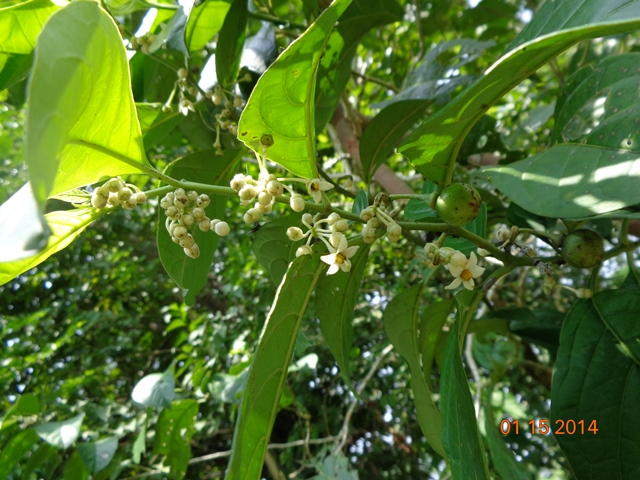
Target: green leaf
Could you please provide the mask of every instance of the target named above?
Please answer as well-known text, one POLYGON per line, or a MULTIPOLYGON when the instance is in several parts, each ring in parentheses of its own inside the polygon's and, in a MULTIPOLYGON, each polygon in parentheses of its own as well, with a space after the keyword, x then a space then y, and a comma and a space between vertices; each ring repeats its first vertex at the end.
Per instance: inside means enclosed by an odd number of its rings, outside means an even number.
POLYGON ((414 198, 410 199, 405 208, 404 215, 408 220, 416 221, 430 219, 430 221, 440 221, 437 213, 429 205, 429 196, 438 190, 437 186, 432 182, 426 179, 420 194, 426 195, 423 200, 416 199, 414 198))
POLYGON ((351 260, 352 267, 350 272, 346 273, 342 272, 332 275, 324 275, 318 282, 316 293, 316 309, 320 322, 320 327, 323 337, 336 360, 345 381, 351 390, 355 391, 351 380, 350 355, 353 345, 353 322, 355 306, 367 263, 370 245, 361 246, 351 260))
MULTIPOLYGON (((482 202, 480 211, 477 217, 472 221, 465 225, 464 224, 465 229, 483 238, 486 238, 487 210, 486 203, 482 202)), ((468 256, 477 249, 477 245, 465 239, 448 237, 444 242, 443 246, 452 248, 461 252, 468 256)))
POLYGON ((359 215, 363 210, 369 206, 369 201, 367 191, 360 189, 356 195, 355 199, 354 199, 352 207, 351 212, 357 215, 359 215))
POLYGON ((173 403, 170 408, 164 409, 157 420, 154 442, 153 454, 165 456, 164 462, 170 469, 171 476, 175 478, 184 478, 191 455, 191 439, 195 430, 195 422, 198 411, 198 401, 191 399, 185 399, 173 403))
POLYGON ((146 443, 147 427, 147 423, 145 419, 140 430, 132 447, 132 459, 133 463, 138 464, 140 463, 140 460, 143 453, 146 453, 146 443))
POLYGON ((440 455, 446 458, 445 450, 441 439, 442 431, 442 418, 433 400, 430 387, 423 374, 418 336, 418 311, 424 288, 422 284, 418 284, 396 295, 389 303, 385 309, 383 316, 384 328, 393 346, 409 365, 411 373, 411 383, 416 411, 421 429, 425 435, 430 446, 440 455))
POLYGON ((33 429, 27 429, 19 432, 5 444, 0 452, 0 478, 12 478, 11 474, 15 465, 19 463, 27 453, 32 450, 33 446, 38 442, 38 436, 33 429))
POLYGON ((421 317, 419 332, 419 345, 424 377, 426 379, 430 379, 434 361, 435 361, 443 332, 442 330, 455 304, 454 299, 448 299, 435 302, 427 307, 421 317))
POLYGON ((63 480, 87 480, 90 474, 78 452, 76 450, 65 464, 62 476, 63 480))
POLYGON ((53 446, 60 449, 65 449, 72 445, 79 436, 84 417, 84 413, 81 414, 62 422, 47 422, 36 427, 36 432, 41 439, 53 446))
POLYGON ((492 182, 506 195, 523 208, 537 215, 556 218, 582 218, 613 211, 640 203, 640 192, 635 188, 640 178, 640 158, 637 153, 621 150, 573 144, 564 144, 551 147, 542 153, 509 165, 486 170, 492 182))
POLYGON ((20 396, 13 406, 6 412, 6 414, 0 423, 0 428, 6 428, 12 417, 23 416, 31 416, 38 415, 42 409, 38 397, 33 394, 29 393, 20 396))
POLYGON ((360 157, 364 174, 364 183, 369 183, 372 176, 379 166, 383 164, 394 150, 401 138, 413 124, 425 114, 425 109, 433 102, 432 98, 427 100, 404 100, 393 103, 387 106, 374 117, 364 130, 360 142, 360 157))
MULTIPOLYGON (((560 53, 581 40, 631 31, 640 27, 640 12, 635 12, 635 18, 631 15, 615 22, 590 24, 568 30, 553 32, 520 45, 506 54, 487 70, 487 73, 466 89, 445 107, 430 117, 406 138, 398 150, 409 158, 426 178, 441 186, 448 184, 451 180, 457 154, 468 132, 490 107, 513 88, 543 65, 560 53)), ((541 11, 540 16, 547 8, 554 8, 555 2, 546 2, 541 11)), ((611 3, 597 11, 609 10, 611 3)))
POLYGON ((27 54, 31 53, 35 46, 37 36, 41 31, 47 19, 53 14, 61 8, 49 0, 32 0, 12 6, 4 8, 0 8, 0 52, 6 53, 23 54, 27 54))
POLYGON ((248 4, 246 0, 233 0, 223 21, 218 38, 215 57, 216 71, 216 75, 219 83, 224 87, 228 87, 235 83, 239 68, 243 48, 246 36, 247 20, 248 12, 247 8, 248 4))
POLYGON ((155 408, 162 408, 169 407, 175 397, 175 380, 171 368, 162 373, 156 373, 147 375, 140 380, 135 386, 132 392, 131 397, 134 402, 142 407, 155 408))
MULTIPOLYGON (((67 211, 56 211, 46 214, 44 218, 51 230, 51 234, 48 238, 45 247, 35 255, 13 261, 0 263, 0 285, 4 284, 28 270, 38 265, 57 252, 65 248, 86 228, 97 218, 105 213, 101 211, 97 211, 92 208, 81 208, 67 211)), ((0 234, 1 244, 5 246, 4 234, 0 234)), ((0 209, 0 218, 4 209, 4 205, 0 209)), ((7 224, 0 221, 5 229, 7 224)))
POLYGON ((312 292, 325 266, 317 255, 303 255, 292 262, 278 290, 275 300, 268 317, 249 371, 249 376, 239 412, 233 439, 232 452, 227 473, 226 480, 256 480, 260 478, 267 446, 277 411, 282 390, 295 345, 298 329, 312 292))
MULTIPOLYGON (((220 238, 213 232, 202 232, 195 224, 190 231, 200 249, 200 256, 195 259, 186 256, 182 247, 174 243, 165 227, 165 221, 166 217, 163 210, 159 208, 158 215, 158 225, 157 239, 160 258, 165 269, 171 277, 184 291, 185 302, 191 306, 195 301, 195 297, 206 283, 216 249, 220 238)), ((244 150, 225 150, 223 157, 217 157, 213 151, 209 150, 186 156, 170 164, 167 168, 165 173, 175 178, 188 181, 208 183, 212 185, 227 185, 237 162, 244 150)), ((221 219, 224 213, 227 197, 220 195, 210 195, 211 202, 205 210, 207 216, 211 219, 221 219)))
POLYGON ((4 54, 0 53, 0 91, 11 88, 25 80, 29 73, 33 62, 33 54, 24 55, 4 54))
POLYGON ((171 132, 180 122, 184 118, 179 112, 167 113, 162 112, 162 104, 156 103, 136 103, 136 109, 140 124, 143 137, 144 147, 147 150, 156 145, 167 137, 171 132))
POLYGON ((95 2, 76 2, 55 13, 46 24, 38 39, 33 70, 29 86, 25 133, 25 157, 35 197, 42 209, 48 196, 95 182, 104 177, 149 170, 131 91, 128 65, 123 42, 116 25, 109 15, 95 2))
POLYGON ((453 478, 468 479, 489 479, 489 476, 484 449, 478 428, 475 411, 467 377, 462 362, 459 344, 460 312, 458 312, 458 318, 451 328, 447 342, 442 370, 441 391, 440 403, 442 412, 442 440, 444 448, 448 455, 453 478))
POLYGON ((525 464, 517 461, 513 452, 509 449, 505 443, 505 436, 500 433, 499 429, 499 425, 496 425, 491 400, 491 393, 485 395, 484 406, 485 426, 487 445, 490 451, 493 467, 500 476, 500 478, 512 480, 530 480, 534 477, 527 470, 525 464))
POLYGON ((315 112, 316 134, 324 128, 331 117, 351 75, 352 61, 362 37, 370 30, 376 27, 402 20, 404 12, 396 0, 369 0, 365 2, 356 1, 352 3, 343 14, 337 27, 331 34, 319 64, 315 101, 315 112))
POLYGON ((294 213, 287 215, 281 216, 264 224, 260 228, 254 235, 255 236, 252 249, 258 261, 267 271, 270 275, 273 282, 279 286, 288 268, 290 263, 295 257, 295 251, 301 244, 290 240, 286 234, 287 228, 293 226, 302 227, 301 219, 303 214, 294 213))
POLYGON ((330 454, 326 455, 321 464, 316 463, 314 467, 318 470, 318 474, 310 479, 312 480, 358 480, 358 473, 349 468, 349 461, 342 452, 331 452, 330 454))
POLYGON ((238 138, 257 153, 262 154, 260 140, 263 135, 272 135, 274 143, 267 150, 267 158, 279 164, 293 173, 304 178, 314 178, 318 176, 316 167, 314 102, 316 75, 321 56, 335 23, 352 0, 336 0, 323 13, 299 38, 288 47, 260 78, 240 118, 238 129, 238 138))
POLYGON ((96 473, 107 467, 111 461, 118 447, 118 437, 112 436, 93 442, 79 444, 77 450, 84 463, 91 473, 96 473))
POLYGON ((195 7, 190 14, 186 29, 185 40, 187 47, 190 52, 197 52, 204 48, 207 44, 221 28, 228 12, 230 8, 230 0, 208 0, 195 7))
POLYGON ((634 290, 599 291, 592 299, 577 301, 568 314, 563 324, 558 355, 554 370, 551 407, 552 425, 556 438, 567 457, 577 478, 584 479, 625 479, 639 477, 640 469, 637 459, 640 454, 640 416, 637 406, 637 400, 640 395, 640 369, 637 355, 638 351, 637 340, 640 333, 636 316, 632 312, 640 311, 640 292, 634 290), (578 431, 574 434, 557 435, 563 421, 566 430, 569 419, 576 423, 578 431), (587 429, 595 419, 598 433, 594 434, 587 429), (584 420, 584 434, 580 433, 579 420, 584 420))

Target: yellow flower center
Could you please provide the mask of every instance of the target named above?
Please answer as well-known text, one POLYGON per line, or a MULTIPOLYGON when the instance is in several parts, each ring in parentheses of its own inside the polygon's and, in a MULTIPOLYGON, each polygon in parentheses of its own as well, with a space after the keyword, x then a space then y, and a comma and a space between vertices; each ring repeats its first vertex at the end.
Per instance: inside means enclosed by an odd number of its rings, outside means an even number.
POLYGON ((346 257, 341 253, 337 253, 335 258, 335 262, 338 264, 342 264, 346 261, 346 257))
POLYGON ((320 190, 320 186, 318 182, 311 182, 309 187, 311 191, 316 192, 317 192, 320 190))
POLYGON ((473 278, 473 274, 468 270, 467 271, 466 269, 461 272, 460 277, 465 281, 471 280, 473 278))

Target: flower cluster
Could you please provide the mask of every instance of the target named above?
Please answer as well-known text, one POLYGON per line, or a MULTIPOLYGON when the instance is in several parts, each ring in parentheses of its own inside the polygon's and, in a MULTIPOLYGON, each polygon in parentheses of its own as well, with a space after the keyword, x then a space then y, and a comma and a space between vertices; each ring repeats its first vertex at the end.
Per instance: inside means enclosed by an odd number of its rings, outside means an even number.
POLYGON ((99 187, 94 190, 92 194, 91 201, 92 206, 97 209, 108 207, 122 206, 125 210, 131 210, 136 206, 145 202, 147 198, 145 193, 141 191, 134 185, 126 184, 120 177, 112 178, 99 187))
POLYGON ((346 272, 350 271, 351 265, 350 259, 358 250, 358 246, 348 246, 348 242, 344 232, 348 230, 348 222, 337 213, 333 213, 326 218, 322 218, 319 214, 314 218, 311 214, 307 213, 302 216, 302 224, 309 229, 305 233, 300 227, 289 227, 287 231, 287 236, 293 241, 298 241, 307 238, 306 244, 297 249, 296 256, 312 254, 312 245, 311 243, 313 239, 320 239, 327 247, 329 254, 321 257, 322 261, 330 265, 326 275, 334 274, 339 270, 346 272))
POLYGON ((476 255, 473 251, 468 258, 461 252, 448 247, 440 247, 436 244, 432 243, 427 243, 423 249, 428 260, 427 264, 431 268, 441 265, 450 272, 454 279, 445 289, 454 289, 462 285, 467 289, 472 291, 475 285, 474 279, 480 277, 484 272, 486 268, 478 266, 478 260, 476 255))
POLYGON ((230 229, 227 223, 218 219, 209 219, 204 211, 210 203, 210 197, 205 194, 199 194, 195 191, 185 191, 181 187, 172 192, 167 193, 161 200, 160 205, 165 210, 166 218, 165 225, 173 241, 183 247, 185 254, 191 258, 198 258, 200 251, 191 231, 198 227, 203 233, 211 230, 220 236, 229 235, 230 229))
POLYGON ((362 237, 364 242, 370 244, 374 242, 376 238, 376 230, 380 227, 384 227, 387 233, 387 237, 390 242, 395 243, 399 241, 402 229, 385 210, 383 206, 375 204, 362 210, 360 214, 360 218, 367 222, 362 231, 362 237))

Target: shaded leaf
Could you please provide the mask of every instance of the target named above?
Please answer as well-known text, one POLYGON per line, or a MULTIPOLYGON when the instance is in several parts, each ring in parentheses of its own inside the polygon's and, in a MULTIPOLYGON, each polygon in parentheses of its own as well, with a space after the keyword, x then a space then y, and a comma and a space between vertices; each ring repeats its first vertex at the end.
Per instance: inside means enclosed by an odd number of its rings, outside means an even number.
POLYGON ((0 478, 12 478, 11 474, 15 465, 19 463, 27 453, 31 450, 38 440, 38 436, 33 429, 27 429, 19 432, 4 444, 0 454, 0 478))
POLYGON ((254 240, 252 249, 259 263, 266 269, 274 283, 279 285, 287 270, 291 261, 295 258, 295 250, 303 243, 291 241, 286 234, 287 228, 293 226, 302 227, 301 219, 303 214, 294 213, 287 215, 281 216, 264 224, 260 228, 254 235, 254 240))
POLYGON ((563 324, 558 355, 554 370, 551 409, 552 423, 558 442, 566 455, 577 478, 588 479, 608 478, 612 480, 633 478, 640 475, 640 467, 636 460, 640 454, 640 416, 637 406, 637 399, 640 395, 640 371, 637 355, 637 339, 640 334, 636 315, 629 324, 632 313, 640 310, 640 293, 635 290, 600 291, 592 299, 577 301, 568 314, 563 324), (561 427, 560 420, 566 424, 571 419, 577 424, 580 419, 584 421, 584 434, 580 433, 578 424, 576 434, 558 435, 557 430, 561 427), (587 431, 592 421, 596 422, 597 434, 587 431))
POLYGON ((197 6, 192 10, 188 20, 185 36, 185 42, 187 47, 190 52, 196 52, 204 48, 207 44, 221 28, 230 6, 230 0, 207 0, 197 6))
POLYGON ((172 371, 169 369, 162 373, 156 373, 147 375, 140 380, 135 386, 132 392, 131 397, 134 402, 142 407, 155 408, 160 408, 169 407, 175 397, 175 380, 172 371))
POLYGON ((40 32, 48 18, 61 8, 49 0, 33 0, 4 8, 0 8, 0 52, 6 53, 23 54, 27 54, 31 53, 35 46, 37 36, 40 32))
POLYGON ((191 455, 191 439, 195 430, 195 422, 198 411, 198 401, 191 399, 184 399, 176 402, 162 411, 158 419, 154 441, 153 454, 166 456, 163 463, 169 466, 172 478, 184 478, 191 455))
POLYGON ((358 192, 353 202, 351 212, 357 215, 359 215, 363 210, 369 206, 368 195, 366 191, 361 189, 358 192))
POLYGON ((267 149, 267 157, 297 175, 306 178, 317 177, 315 142, 315 121, 313 109, 316 75, 320 58, 334 25, 351 0, 335 0, 307 31, 288 47, 260 78, 240 118, 238 129, 238 138, 255 151, 262 155, 262 148, 259 143, 262 135, 272 135, 273 145, 267 149))
POLYGON ((156 103, 152 104, 148 103, 136 103, 136 110, 140 123, 145 151, 149 149, 165 139, 180 122, 184 118, 179 112, 167 113, 162 112, 162 104, 156 103))
MULTIPOLYGON (((159 226, 157 236, 159 254, 163 265, 169 275, 184 291, 185 302, 190 305, 195 302, 195 297, 206 283, 213 259, 220 237, 213 232, 202 232, 196 224, 190 228, 190 232, 193 236, 200 250, 200 256, 195 259, 186 256, 182 247, 173 242, 165 226, 166 217, 163 209, 158 209, 159 226)), ((165 173, 179 179, 216 185, 227 185, 237 161, 242 154, 242 150, 225 150, 223 157, 217 157, 213 151, 209 150, 186 156, 168 165, 165 173)), ((206 215, 211 219, 219 219, 223 217, 227 197, 220 195, 210 195, 211 202, 205 210, 206 215)))
POLYGON ((248 12, 247 8, 248 4, 246 0, 233 0, 225 17, 218 36, 215 59, 217 80, 222 86, 228 87, 234 83, 238 74, 242 51, 246 36, 247 20, 248 12))
POLYGON ((405 208, 404 212, 404 216, 409 220, 415 221, 422 220, 424 221, 428 219, 432 221, 439 221, 438 214, 429 205, 429 199, 431 194, 437 191, 437 186, 432 182, 426 179, 420 194, 426 195, 422 201, 414 198, 410 199, 405 208))
POLYGON ((25 155, 34 194, 42 209, 47 196, 96 182, 106 176, 114 176, 148 169, 131 90, 128 65, 122 39, 113 20, 96 2, 76 2, 55 13, 49 20, 38 38, 33 70, 29 85, 25 133, 25 155))
POLYGON ((357 253, 351 259, 352 268, 349 273, 342 272, 332 275, 324 275, 318 282, 316 292, 316 309, 320 322, 320 327, 324 340, 335 358, 344 379, 350 388, 355 391, 351 380, 350 355, 353 345, 353 322, 355 306, 367 263, 370 245, 359 246, 357 253))
POLYGON ((311 295, 320 276, 325 268, 317 254, 302 256, 293 261, 281 283, 268 317, 249 371, 249 376, 236 423, 227 476, 227 480, 241 480, 258 479, 261 473, 267 446, 277 411, 282 390, 294 349, 299 327, 311 295))
POLYGON ((621 150, 573 144, 564 144, 551 147, 542 153, 509 165, 486 170, 492 182, 506 195, 523 208, 537 215, 555 218, 582 218, 613 211, 640 203, 640 193, 635 187, 640 177, 640 159, 637 153, 621 150))
POLYGON ((38 415, 41 410, 40 402, 37 396, 31 393, 27 393, 20 396, 10 409, 6 413, 0 424, 0 428, 5 428, 9 424, 12 417, 27 416, 38 415))
POLYGON ((443 332, 441 332, 455 304, 453 298, 432 303, 427 307, 421 316, 419 332, 419 344, 424 376, 425 379, 430 379, 434 361, 435 361, 443 332))
POLYGON ((81 414, 62 422, 47 422, 36 427, 35 431, 42 440, 55 447, 61 449, 65 449, 72 445, 79 436, 84 417, 84 413, 81 414))
POLYGON ((432 397, 430 387, 424 376, 421 364, 420 346, 418 342, 418 310, 423 291, 423 284, 418 284, 396 295, 389 303, 385 309, 383 319, 385 330, 393 346, 409 365, 411 373, 411 383, 417 415, 420 426, 430 445, 438 454, 446 458, 445 450, 441 439, 442 431, 442 419, 432 397))
POLYGON ((63 480, 88 480, 90 474, 78 452, 76 450, 70 457, 65 464, 62 476, 63 480))
POLYGON ((454 478, 475 479, 489 479, 484 449, 478 428, 475 411, 467 377, 462 363, 459 342, 461 315, 459 310, 457 319, 451 328, 447 341, 442 369, 441 394, 440 402, 442 413, 442 440, 444 448, 448 455, 450 467, 454 478))
POLYGON ((91 473, 96 473, 107 467, 111 461, 118 447, 118 437, 112 436, 93 442, 79 444, 77 450, 84 463, 91 473))

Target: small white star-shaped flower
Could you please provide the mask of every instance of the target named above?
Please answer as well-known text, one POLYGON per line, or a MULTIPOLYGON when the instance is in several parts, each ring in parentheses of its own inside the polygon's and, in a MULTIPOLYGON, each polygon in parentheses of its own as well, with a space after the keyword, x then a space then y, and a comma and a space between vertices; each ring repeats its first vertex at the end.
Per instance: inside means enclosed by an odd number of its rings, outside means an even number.
POLYGON ((329 182, 317 178, 310 180, 307 184, 307 188, 308 192, 313 198, 315 203, 321 203, 322 199, 322 191, 326 191, 332 189, 333 185, 329 182))
POLYGON ((322 256, 321 260, 330 266, 327 272, 327 275, 335 274, 339 269, 345 272, 349 272, 351 268, 351 263, 349 259, 354 256, 360 246, 354 246, 348 247, 348 242, 345 236, 343 234, 340 239, 340 243, 335 251, 327 255, 322 256))
MULTIPOLYGON (((473 290, 475 285, 473 279, 480 277, 486 269, 477 265, 477 258, 474 252, 471 252, 470 257, 463 265, 462 262, 456 261, 445 265, 445 268, 455 277, 452 283, 444 288, 447 289, 454 289, 462 284, 467 290, 473 290)), ((456 260, 459 260, 458 256, 456 254, 456 260)))
POLYGON ((185 98, 184 98, 180 100, 179 105, 179 109, 180 113, 187 117, 189 110, 195 113, 195 109, 193 103, 189 100, 185 98))

